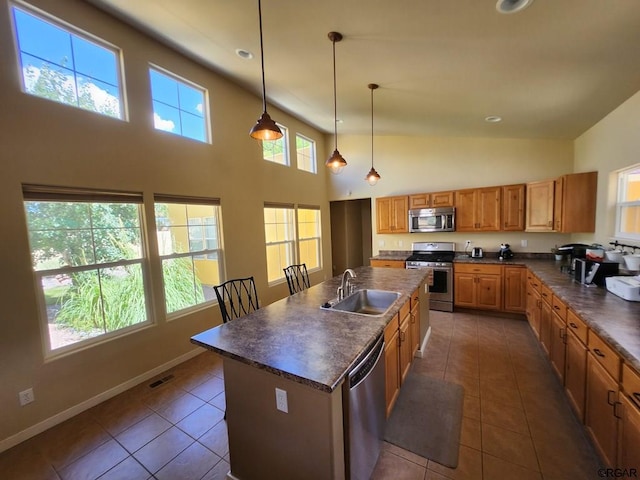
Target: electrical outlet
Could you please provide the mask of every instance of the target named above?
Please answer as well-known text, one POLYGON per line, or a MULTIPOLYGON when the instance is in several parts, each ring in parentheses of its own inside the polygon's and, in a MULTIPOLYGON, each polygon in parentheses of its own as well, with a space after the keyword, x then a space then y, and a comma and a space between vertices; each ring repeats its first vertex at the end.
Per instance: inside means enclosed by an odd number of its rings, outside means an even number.
POLYGON ((21 406, 24 406, 31 403, 35 400, 33 390, 34 389, 30 388, 29 389, 19 392, 19 401, 21 406))
POLYGON ((469 247, 472 243, 471 240, 466 240, 465 245, 465 249, 469 247))
POLYGON ((527 247, 528 245, 528 241, 526 239, 522 239, 521 242, 521 247, 527 247))
POLYGON ((284 413, 288 413, 288 407, 287 392, 284 390, 275 387, 276 404, 276 408, 284 413))

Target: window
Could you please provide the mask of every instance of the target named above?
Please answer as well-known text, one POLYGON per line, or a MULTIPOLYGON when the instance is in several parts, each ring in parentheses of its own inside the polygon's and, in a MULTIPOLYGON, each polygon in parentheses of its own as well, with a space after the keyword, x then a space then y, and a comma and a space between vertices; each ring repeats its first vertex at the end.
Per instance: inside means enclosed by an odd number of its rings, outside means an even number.
POLYGON ((317 173, 315 143, 314 141, 297 133, 296 138, 296 143, 297 163, 298 169, 313 173, 317 173))
POLYGON ((158 247, 162 265, 166 309, 168 313, 173 313, 187 308, 214 301, 216 297, 213 287, 224 281, 222 257, 223 253, 220 238, 220 209, 218 200, 177 198, 156 196, 155 211, 158 247))
POLYGON ((141 229, 141 194, 81 191, 33 186, 23 186, 24 201, 32 261, 37 282, 44 331, 48 333, 46 353, 49 356, 77 349, 82 346, 116 336, 148 322, 144 283, 144 246, 141 229))
POLYGON ((292 205, 265 205, 264 213, 267 267, 267 277, 270 284, 277 282, 285 278, 283 269, 292 264, 305 262, 309 271, 321 269, 321 247, 320 210, 316 207, 300 207, 296 208, 292 205))
POLYGON ((618 172, 618 195, 616 213, 616 237, 635 240, 640 240, 640 164, 618 172))
POLYGON ((12 7, 17 45, 24 91, 30 94, 90 111, 117 118, 123 118, 123 110, 119 50, 78 31, 71 31, 50 19, 46 20, 21 8, 12 7))
POLYGON ((149 68, 154 114, 154 128, 203 142, 209 142, 206 108, 206 91, 202 88, 179 78, 165 71, 161 71, 156 68, 149 68))
POLYGON ((278 123, 278 127, 282 130, 283 135, 279 140, 262 141, 263 159, 269 161, 287 166, 289 166, 288 143, 288 129, 278 123))

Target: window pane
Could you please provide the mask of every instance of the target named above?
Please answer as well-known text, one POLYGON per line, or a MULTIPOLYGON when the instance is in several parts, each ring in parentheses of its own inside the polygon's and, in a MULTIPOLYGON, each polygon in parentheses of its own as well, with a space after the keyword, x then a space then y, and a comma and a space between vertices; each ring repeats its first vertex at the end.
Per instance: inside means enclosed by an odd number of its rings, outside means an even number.
POLYGON ((298 169, 314 173, 316 173, 315 142, 299 134, 296 137, 296 147, 297 163, 298 169))
POLYGON ((21 71, 26 92, 33 95, 117 118, 122 118, 118 53, 111 48, 101 45, 18 8, 13 7, 21 64, 21 71))
POLYGON ((278 125, 284 136, 277 140, 269 141, 262 141, 263 156, 264 160, 288 166, 289 165, 288 150, 288 130, 283 125, 278 125))
POLYGON ((100 274, 104 315, 104 325, 105 333, 111 332, 146 321, 147 316, 145 302, 142 269, 140 264, 124 266, 101 270, 100 274))
POLYGON ((150 67, 150 78, 154 111, 154 125, 156 129, 166 131, 203 142, 207 142, 207 128, 205 110, 205 90, 188 84, 171 75, 162 73, 150 67))
POLYGON ((620 229, 620 233, 633 234, 640 234, 640 205, 636 205, 632 206, 626 206, 621 208, 620 229))
POLYGON ((299 245, 300 251, 300 262, 306 264, 308 270, 320 268, 319 258, 320 258, 319 254, 320 248, 319 240, 315 239, 310 240, 301 240, 299 245))

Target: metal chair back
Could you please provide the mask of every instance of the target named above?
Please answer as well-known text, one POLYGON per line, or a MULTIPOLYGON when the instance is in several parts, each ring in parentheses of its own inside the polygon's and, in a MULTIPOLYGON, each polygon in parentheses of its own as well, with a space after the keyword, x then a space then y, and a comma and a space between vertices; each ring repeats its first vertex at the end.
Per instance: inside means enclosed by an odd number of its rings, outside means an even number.
POLYGON ((222 317, 224 323, 240 317, 260 308, 255 283, 253 275, 252 277, 235 279, 229 280, 217 286, 213 287, 217 298, 222 317))
POLYGON ((289 289, 291 295, 310 287, 310 283, 306 266, 306 264, 301 264, 291 265, 283 269, 286 277, 289 289))

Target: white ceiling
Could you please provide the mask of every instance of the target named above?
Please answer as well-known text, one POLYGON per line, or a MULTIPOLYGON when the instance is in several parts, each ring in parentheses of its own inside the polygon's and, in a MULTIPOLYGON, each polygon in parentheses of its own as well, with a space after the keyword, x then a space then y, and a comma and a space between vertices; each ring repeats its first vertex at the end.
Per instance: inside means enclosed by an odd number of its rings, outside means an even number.
MULTIPOLYGON (((472 136, 574 139, 640 89, 640 0, 535 0, 528 9, 509 15, 498 14, 492 0, 262 0, 266 80, 268 101, 326 132, 333 132, 332 44, 327 35, 331 30, 344 34, 344 40, 336 44, 339 133, 367 134, 371 132, 370 82, 381 85, 374 95, 376 135, 472 136), (504 121, 490 125, 483 120, 489 115, 501 115, 504 121)), ((257 0, 85 0, 112 13, 260 95, 261 89, 257 0), (252 61, 239 58, 234 51, 244 49, 255 53, 252 61)))

